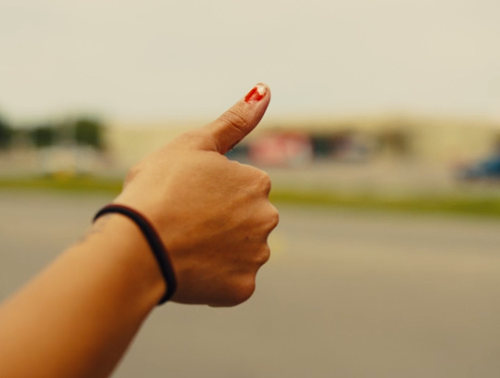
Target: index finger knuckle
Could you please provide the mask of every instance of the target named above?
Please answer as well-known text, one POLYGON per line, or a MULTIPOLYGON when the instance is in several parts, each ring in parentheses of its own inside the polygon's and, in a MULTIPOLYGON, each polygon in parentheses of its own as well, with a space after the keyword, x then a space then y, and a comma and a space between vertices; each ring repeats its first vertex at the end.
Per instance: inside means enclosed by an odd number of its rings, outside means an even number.
POLYGON ((269 222, 269 226, 271 231, 275 228, 276 228, 279 223, 280 217, 279 212, 275 206, 271 205, 271 210, 270 208, 268 216, 269 222))

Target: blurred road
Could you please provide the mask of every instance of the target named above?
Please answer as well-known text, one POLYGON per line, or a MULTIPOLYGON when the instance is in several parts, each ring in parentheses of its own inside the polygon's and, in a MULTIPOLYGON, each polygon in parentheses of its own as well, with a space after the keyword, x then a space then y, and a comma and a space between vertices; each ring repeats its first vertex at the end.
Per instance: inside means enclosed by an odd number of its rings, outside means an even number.
MULTIPOLYGON (((217 309, 169 304, 153 312, 114 377, 120 378, 144 377, 209 378, 236 377, 240 378, 369 377, 397 378, 426 377, 499 377, 500 371, 500 221, 461 218, 414 216, 285 207, 281 207, 281 224, 272 236, 273 257, 259 274, 257 291, 249 302, 233 309, 217 309)), ((0 192, 0 299, 13 291, 81 234, 98 208, 110 200, 104 196, 82 196, 63 194, 31 194, 0 192)))

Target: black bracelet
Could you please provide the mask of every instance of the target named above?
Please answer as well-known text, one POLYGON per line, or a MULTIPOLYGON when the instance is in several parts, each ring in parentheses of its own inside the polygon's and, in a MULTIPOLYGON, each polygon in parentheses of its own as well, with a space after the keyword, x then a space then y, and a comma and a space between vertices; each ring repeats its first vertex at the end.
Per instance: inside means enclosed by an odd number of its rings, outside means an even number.
POLYGON ((177 285, 172 265, 166 250, 160 238, 151 223, 142 215, 136 211, 125 206, 112 204, 104 207, 94 216, 94 223, 101 215, 109 213, 119 213, 126 216, 135 222, 140 229, 147 240, 154 255, 165 281, 167 285, 167 291, 160 301, 159 305, 163 304, 172 297, 176 290, 177 285))

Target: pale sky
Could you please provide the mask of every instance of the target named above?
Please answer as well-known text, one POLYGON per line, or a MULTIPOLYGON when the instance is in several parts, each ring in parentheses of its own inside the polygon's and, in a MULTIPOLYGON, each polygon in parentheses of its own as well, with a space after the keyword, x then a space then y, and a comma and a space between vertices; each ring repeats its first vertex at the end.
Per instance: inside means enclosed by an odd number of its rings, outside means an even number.
POLYGON ((254 0, 246 2, 231 0, 0 0, 0 112, 14 119, 54 116, 71 112, 95 112, 111 119, 140 121, 185 117, 214 117, 241 97, 256 83, 262 81, 270 85, 273 95, 269 114, 276 117, 294 114, 344 114, 402 112, 500 117, 500 0, 254 0))

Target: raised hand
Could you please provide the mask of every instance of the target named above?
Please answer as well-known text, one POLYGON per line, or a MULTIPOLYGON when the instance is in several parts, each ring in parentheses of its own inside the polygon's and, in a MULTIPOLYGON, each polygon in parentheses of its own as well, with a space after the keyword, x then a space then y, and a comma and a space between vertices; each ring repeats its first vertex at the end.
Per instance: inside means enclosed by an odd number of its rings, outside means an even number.
POLYGON ((123 191, 114 202, 134 208, 148 217, 159 233, 169 253, 178 283, 178 289, 172 300, 183 303, 208 304, 214 306, 229 306, 238 304, 249 298, 254 293, 256 272, 269 259, 270 251, 267 242, 268 235, 278 224, 278 212, 267 199, 272 185, 267 174, 253 167, 228 160, 224 155, 256 127, 263 116, 270 100, 269 87, 259 84, 215 121, 197 130, 184 133, 157 151, 147 156, 131 169, 125 183, 123 191))

